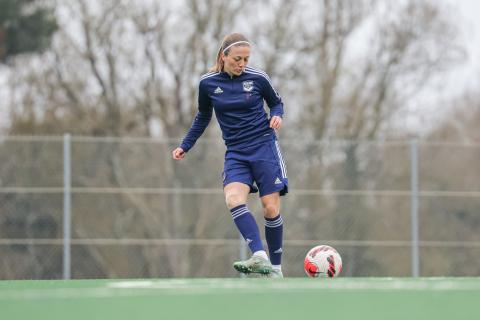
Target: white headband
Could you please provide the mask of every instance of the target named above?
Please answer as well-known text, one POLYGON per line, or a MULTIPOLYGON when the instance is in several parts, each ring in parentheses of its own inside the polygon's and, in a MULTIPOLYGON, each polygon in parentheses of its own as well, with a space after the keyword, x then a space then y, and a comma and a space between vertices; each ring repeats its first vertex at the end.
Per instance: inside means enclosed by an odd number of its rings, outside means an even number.
POLYGON ((233 46, 238 44, 243 43, 250 45, 251 44, 247 41, 239 41, 235 42, 231 44, 224 49, 223 50, 222 52, 225 54, 226 51, 233 46))

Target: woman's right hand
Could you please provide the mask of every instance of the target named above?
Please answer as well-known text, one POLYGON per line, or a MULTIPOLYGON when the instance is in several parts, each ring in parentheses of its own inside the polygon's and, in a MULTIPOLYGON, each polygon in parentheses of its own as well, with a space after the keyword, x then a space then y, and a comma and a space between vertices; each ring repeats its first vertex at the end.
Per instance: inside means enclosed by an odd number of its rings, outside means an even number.
POLYGON ((178 147, 176 149, 172 151, 172 153, 173 159, 178 160, 182 160, 185 156, 186 153, 185 152, 182 148, 178 147))

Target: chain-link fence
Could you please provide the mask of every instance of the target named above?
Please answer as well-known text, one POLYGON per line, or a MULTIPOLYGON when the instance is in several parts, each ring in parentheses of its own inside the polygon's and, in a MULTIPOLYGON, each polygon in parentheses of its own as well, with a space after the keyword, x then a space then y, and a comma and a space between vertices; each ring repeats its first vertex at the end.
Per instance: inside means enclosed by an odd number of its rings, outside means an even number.
MULTIPOLYGON (((179 141, 153 139, 66 137, 2 137, 0 141, 0 279, 9 279, 191 277, 227 277, 238 276, 230 265, 247 253, 224 202, 221 180, 225 147, 220 141, 201 140, 182 162, 171 161, 171 151, 179 141)), ((280 144, 286 161, 291 192, 282 201, 281 211, 285 224, 283 266, 285 276, 304 276, 303 259, 309 248, 319 244, 331 244, 341 253, 344 263, 343 276, 476 276, 480 275, 480 157, 480 145, 464 145, 407 141, 383 142, 361 141, 301 141, 281 140, 280 144)), ((258 195, 251 195, 249 202, 250 210, 255 213, 259 226, 264 226, 258 195)))

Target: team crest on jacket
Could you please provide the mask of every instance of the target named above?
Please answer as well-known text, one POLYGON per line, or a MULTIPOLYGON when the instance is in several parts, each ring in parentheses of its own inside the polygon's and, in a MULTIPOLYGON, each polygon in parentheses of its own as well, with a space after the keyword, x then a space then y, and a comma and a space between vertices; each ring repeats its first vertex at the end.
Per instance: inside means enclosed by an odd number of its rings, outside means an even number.
POLYGON ((242 82, 243 86, 243 90, 247 92, 249 92, 253 90, 253 81, 251 80, 247 81, 244 81, 242 82))

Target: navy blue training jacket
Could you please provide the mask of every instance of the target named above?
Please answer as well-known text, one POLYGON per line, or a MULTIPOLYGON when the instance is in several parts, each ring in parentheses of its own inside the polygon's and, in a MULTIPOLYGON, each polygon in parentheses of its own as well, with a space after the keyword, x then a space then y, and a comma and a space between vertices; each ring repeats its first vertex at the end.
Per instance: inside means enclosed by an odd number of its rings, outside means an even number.
POLYGON ((283 104, 281 98, 274 89, 268 76, 265 72, 247 66, 242 75, 231 77, 227 72, 211 72, 204 75, 200 78, 198 94, 198 112, 189 131, 180 146, 186 152, 191 149, 208 125, 212 117, 212 109, 214 110, 221 129, 223 138, 227 148, 239 148, 253 144, 263 140, 271 140, 275 133, 273 129, 269 127, 269 118, 264 109, 265 100, 270 110, 270 116, 283 116, 283 104))

